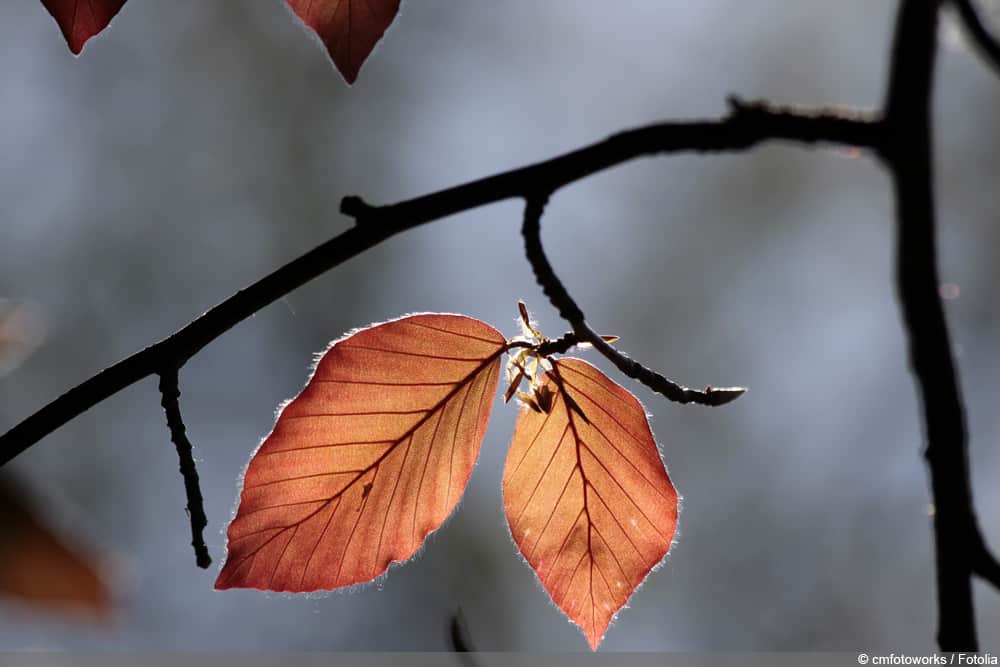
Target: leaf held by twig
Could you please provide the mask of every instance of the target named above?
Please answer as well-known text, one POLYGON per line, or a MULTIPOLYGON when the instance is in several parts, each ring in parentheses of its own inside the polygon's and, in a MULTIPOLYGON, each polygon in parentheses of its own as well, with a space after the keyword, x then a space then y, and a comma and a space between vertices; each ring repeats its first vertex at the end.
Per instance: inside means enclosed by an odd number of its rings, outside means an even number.
POLYGON ((480 321, 459 315, 424 314, 406 317, 358 331, 333 344, 323 356, 304 390, 281 410, 274 428, 251 459, 245 476, 238 513, 228 529, 228 557, 215 585, 217 589, 240 587, 295 592, 333 589, 369 581, 385 572, 391 562, 408 560, 453 510, 466 487, 486 429, 496 391, 506 340, 496 329, 480 321))
POLYGON ((548 413, 522 407, 506 462, 503 485, 506 515, 513 538, 554 602, 580 627, 592 648, 596 649, 613 617, 626 603, 632 593, 669 550, 674 535, 678 510, 677 495, 661 459, 644 411, 636 398, 589 363, 573 358, 556 360, 542 382, 554 396, 548 413))

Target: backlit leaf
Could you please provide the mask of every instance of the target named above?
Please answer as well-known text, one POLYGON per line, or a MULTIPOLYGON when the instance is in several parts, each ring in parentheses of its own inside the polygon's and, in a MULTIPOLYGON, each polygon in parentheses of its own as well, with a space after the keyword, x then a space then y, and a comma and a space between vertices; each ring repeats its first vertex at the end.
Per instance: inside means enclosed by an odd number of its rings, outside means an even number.
POLYGON ((505 339, 497 330, 481 321, 458 315, 427 314, 411 316, 363 329, 333 344, 321 359, 305 389, 281 410, 274 428, 253 457, 246 472, 238 512, 228 530, 228 556, 215 588, 243 587, 294 592, 337 588, 371 580, 385 572, 391 562, 410 559, 430 532, 438 528, 459 501, 475 463, 494 400, 505 339))
POLYGON ((72 53, 79 54, 88 40, 105 28, 124 5, 127 0, 42 0, 42 3, 57 22, 72 53))
POLYGON ((315 31, 326 47, 331 58, 349 84, 355 81, 362 65, 395 17, 399 8, 400 0, 287 0, 289 5, 305 24, 315 31))
POLYGON ((503 486, 506 515, 515 542, 556 604, 580 627, 595 651, 613 617, 625 605, 634 590, 669 551, 677 521, 677 494, 662 463, 644 410, 635 397, 591 365, 577 358, 559 359, 543 379, 542 387, 552 396, 548 412, 522 406, 505 466, 503 486))
POLYGON ((46 611, 76 611, 90 617, 102 617, 111 609, 110 595, 103 582, 92 559, 54 533, 19 496, 17 488, 5 483, 0 486, 0 517, 4 518, 0 537, 0 594, 46 611))

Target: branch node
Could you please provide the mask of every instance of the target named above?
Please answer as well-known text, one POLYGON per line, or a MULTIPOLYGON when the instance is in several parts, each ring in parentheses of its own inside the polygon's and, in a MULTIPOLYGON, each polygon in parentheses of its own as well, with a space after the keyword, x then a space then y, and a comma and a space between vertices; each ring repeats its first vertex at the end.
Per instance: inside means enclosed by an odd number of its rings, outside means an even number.
POLYGON ((172 367, 160 372, 159 390, 161 394, 161 404, 165 411, 168 427, 179 458, 179 469, 183 478, 187 500, 186 512, 190 520, 193 547, 195 552, 197 565, 202 568, 208 568, 212 561, 203 537, 203 530, 208 525, 204 509, 198 474, 193 456, 193 447, 186 435, 186 429, 181 416, 179 405, 179 382, 177 369, 172 367))
POLYGON ((553 354, 563 354, 573 347, 579 344, 580 342, 577 336, 574 332, 568 332, 558 338, 545 341, 538 348, 538 354, 543 357, 546 357, 553 354))
POLYGON ((731 94, 726 97, 726 104, 729 109, 731 114, 735 115, 738 114, 746 109, 748 105, 736 94, 731 94))
POLYGON ((371 220, 372 215, 377 208, 364 201, 362 197, 353 195, 351 196, 346 196, 342 199, 340 207, 340 212, 345 215, 355 218, 355 224, 359 226, 363 225, 371 220))

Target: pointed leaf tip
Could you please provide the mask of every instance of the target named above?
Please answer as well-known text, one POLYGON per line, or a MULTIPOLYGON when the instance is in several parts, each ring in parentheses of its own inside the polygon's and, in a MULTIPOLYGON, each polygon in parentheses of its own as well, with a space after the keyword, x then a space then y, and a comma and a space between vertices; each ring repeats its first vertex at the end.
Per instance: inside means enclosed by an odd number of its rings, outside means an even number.
POLYGON ((400 0, 287 0, 288 4, 300 19, 320 37, 335 65, 349 84, 355 81, 363 64, 396 16, 399 9, 400 0))
POLYGON ((56 21, 62 32, 72 53, 79 55, 87 41, 105 28, 125 4, 126 0, 42 0, 43 5, 56 21))
POLYGON ((253 456, 245 474, 237 515, 228 528, 228 555, 215 585, 216 589, 243 588, 293 592, 327 590, 367 582, 384 573, 392 562, 408 560, 454 509, 464 491, 477 458, 495 396, 506 339, 494 328, 477 320, 459 315, 421 314, 362 329, 333 344, 318 362, 315 372, 302 392, 282 409, 273 429, 253 456))
POLYGON ((563 357, 542 380, 556 394, 548 414, 522 407, 505 464, 503 483, 505 512, 511 533, 520 550, 555 603, 580 627, 593 650, 597 649, 612 619, 670 548, 677 523, 677 495, 659 455, 644 409, 635 397, 586 361, 563 357), (587 417, 586 422, 573 407, 575 403, 587 417))

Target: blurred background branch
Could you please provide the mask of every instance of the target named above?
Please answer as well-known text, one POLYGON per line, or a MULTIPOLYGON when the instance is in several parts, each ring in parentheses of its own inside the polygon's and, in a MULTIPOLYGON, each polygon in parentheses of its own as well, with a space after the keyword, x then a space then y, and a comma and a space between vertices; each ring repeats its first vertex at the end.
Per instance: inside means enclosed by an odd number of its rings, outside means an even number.
POLYGON ((979 11, 974 4, 974 0, 952 0, 957 10, 963 25, 976 48, 982 57, 998 76, 1000 74, 1000 43, 985 22, 979 11))

